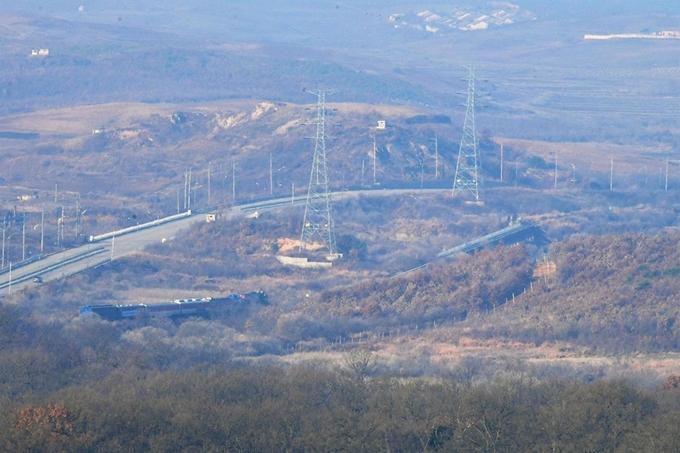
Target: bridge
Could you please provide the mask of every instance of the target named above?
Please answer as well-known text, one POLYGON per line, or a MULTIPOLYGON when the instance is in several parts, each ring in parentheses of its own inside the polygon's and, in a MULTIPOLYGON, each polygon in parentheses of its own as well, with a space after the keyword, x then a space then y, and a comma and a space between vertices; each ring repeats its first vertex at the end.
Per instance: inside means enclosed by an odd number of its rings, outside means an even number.
POLYGON ((544 232, 534 222, 527 223, 517 222, 505 228, 477 238, 463 244, 439 253, 436 258, 442 258, 461 253, 470 253, 493 244, 503 242, 509 244, 513 244, 528 240, 535 240, 546 243, 547 239, 544 232))
POLYGON ((518 222, 509 226, 483 236, 481 236, 465 243, 439 253, 434 260, 417 267, 401 272, 393 276, 393 278, 405 275, 410 273, 427 267, 436 260, 464 253, 471 253, 489 246, 501 243, 508 245, 530 241, 540 245, 549 243, 544 231, 535 223, 531 222, 526 223, 518 222))
MULTIPOLYGON (((25 289, 78 274, 91 268, 107 264, 112 261, 135 253, 150 245, 158 243, 165 239, 172 239, 182 231, 201 221, 205 221, 204 215, 208 212, 218 210, 214 207, 193 212, 182 213, 144 224, 90 237, 88 244, 13 264, 0 271, 0 297, 25 289)), ((304 203, 307 198, 301 197, 292 200, 289 196, 254 201, 231 206, 221 213, 224 217, 231 218, 248 215, 253 212, 280 209, 304 203)), ((366 194, 377 196, 384 196, 405 193, 443 192, 439 189, 416 190, 412 189, 401 189, 397 190, 365 190, 333 193, 333 199, 341 199, 366 194)))
MULTIPOLYGON (((204 215, 208 210, 202 210, 195 213, 189 212, 171 216, 138 226, 90 237, 90 243, 35 259, 26 261, 0 271, 0 297, 25 289, 78 274, 91 268, 104 265, 114 260, 131 255, 150 245, 158 243, 165 239, 172 239, 182 231, 201 221, 205 221, 204 215)), ((461 253, 470 252, 487 245, 503 241, 517 242, 522 235, 535 236, 543 232, 534 224, 519 223, 440 253, 436 259, 461 253)), ((231 206, 221 213, 227 219, 249 215, 253 212, 280 209, 304 203, 305 197, 294 198, 283 197, 262 200, 231 206)), ((362 195, 377 196, 390 196, 406 194, 449 193, 449 189, 386 189, 382 190, 368 190, 346 191, 333 193, 333 199, 338 200, 362 195)), ((426 264, 405 273, 428 266, 426 264)))
POLYGON ((111 261, 134 253, 149 245, 160 242, 164 238, 171 238, 183 230, 200 220, 204 216, 190 215, 150 227, 116 235, 90 243, 32 260, 6 267, 0 275, 0 297, 34 286, 72 276, 91 268, 105 264, 111 261))

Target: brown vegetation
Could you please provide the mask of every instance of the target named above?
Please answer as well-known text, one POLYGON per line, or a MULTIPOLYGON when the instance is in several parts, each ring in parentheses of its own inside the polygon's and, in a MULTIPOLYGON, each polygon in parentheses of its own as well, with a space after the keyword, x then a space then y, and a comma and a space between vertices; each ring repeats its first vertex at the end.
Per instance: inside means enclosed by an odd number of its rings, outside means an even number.
MULTIPOLYGON (((652 60, 674 49, 598 53, 552 35, 537 21, 525 37, 532 51, 512 49, 513 59, 494 52, 493 83, 480 106, 480 122, 494 126, 480 132, 486 205, 471 207, 449 193, 462 121, 449 118, 458 99, 450 85, 450 71, 438 72, 399 63, 411 49, 440 69, 450 62, 450 41, 437 35, 442 46, 389 40, 391 47, 324 53, 351 66, 311 58, 285 57, 277 46, 254 44, 205 44, 205 40, 122 27, 5 16, 0 34, 2 77, 0 196, 3 214, 3 258, 11 261, 24 254, 18 239, 27 230, 29 255, 38 250, 37 217, 45 206, 48 253, 84 241, 84 234, 113 230, 180 211, 180 189, 190 167, 192 209, 229 205, 254 197, 299 197, 308 179, 311 154, 305 120, 315 108, 303 85, 319 79, 342 90, 329 106, 329 160, 332 190, 396 187, 445 187, 447 195, 358 196, 335 202, 337 245, 344 258, 328 270, 287 269, 272 257, 285 247, 278 239, 299 236, 301 213, 297 207, 255 219, 223 219, 76 277, 13 294, 0 309, 0 449, 20 452, 224 451, 671 451, 678 447, 678 310, 680 246, 674 233, 679 219, 677 162, 662 161, 679 142, 673 111, 675 71, 652 60), (112 323, 75 316, 84 304, 146 302, 256 290, 266 290, 274 303, 270 307, 232 306, 206 319, 136 319, 112 323), (440 251, 499 228, 520 217, 540 223, 555 245, 504 246, 433 263, 423 270, 393 278, 394 274, 432 261, 440 251), (58 42, 60 49, 44 59, 25 59, 27 40, 58 42), (618 373, 638 380, 640 386, 605 378, 618 373), (577 68, 559 60, 567 46, 577 68), (669 368, 675 373, 656 391, 659 378, 669 368), (375 181, 365 172, 370 162, 376 165, 375 181), (386 130, 373 129, 377 120, 387 120, 386 130), (502 170, 498 144, 506 146, 502 170)), ((351 21, 379 36, 395 37, 392 23, 351 21)), ((459 55, 479 55, 476 42, 456 39, 459 55)), ((486 35, 485 41, 507 49, 508 33, 486 35)), ((338 21, 329 21, 344 37, 355 39, 338 21)))
POLYGON ((523 247, 507 247, 493 252, 487 251, 481 252, 472 258, 447 264, 437 264, 426 270, 389 280, 374 280, 343 288, 325 290, 320 297, 317 316, 322 313, 369 318, 400 316, 416 319, 465 319, 468 312, 485 313, 502 304, 515 293, 521 293, 531 280, 532 261, 523 247))
MULTIPOLYGON (((473 359, 461 360, 455 374, 434 379, 405 379, 387 374, 376 376, 382 361, 369 351, 360 349, 346 355, 342 364, 329 367, 321 363, 289 367, 229 365, 224 360, 182 371, 165 371, 154 341, 116 353, 114 343, 92 341, 97 337, 87 334, 72 351, 52 347, 46 354, 60 366, 46 367, 35 364, 28 368, 39 382, 46 382, 48 376, 65 371, 72 376, 49 388, 32 386, 11 397, 3 388, 0 392, 0 445, 7 452, 102 452, 157 451, 173 452, 238 450, 311 452, 316 451, 462 451, 469 452, 508 451, 599 451, 646 452, 667 451, 679 441, 674 428, 680 413, 675 390, 651 391, 617 380, 586 383, 552 377, 538 380, 520 366, 512 366, 486 384, 473 383, 481 365, 473 359), (72 374, 67 367, 75 358, 79 374, 72 374)), ((22 382, 19 376, 3 381, 12 385, 22 382)), ((92 332, 94 325, 79 332, 92 332)))

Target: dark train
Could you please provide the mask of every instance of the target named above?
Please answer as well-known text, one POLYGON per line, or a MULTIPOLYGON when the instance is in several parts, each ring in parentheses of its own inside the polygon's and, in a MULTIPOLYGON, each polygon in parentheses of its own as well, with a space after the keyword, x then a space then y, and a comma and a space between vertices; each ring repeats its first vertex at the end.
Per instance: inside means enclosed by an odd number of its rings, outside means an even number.
POLYGON ((257 291, 244 294, 232 294, 224 298, 215 298, 209 297, 198 299, 182 299, 169 302, 146 304, 122 305, 105 304, 99 305, 87 305, 81 308, 80 317, 91 317, 97 315, 106 320, 113 321, 125 319, 132 319, 145 316, 152 317, 168 317, 207 316, 213 311, 249 303, 269 304, 267 294, 262 291, 257 291))

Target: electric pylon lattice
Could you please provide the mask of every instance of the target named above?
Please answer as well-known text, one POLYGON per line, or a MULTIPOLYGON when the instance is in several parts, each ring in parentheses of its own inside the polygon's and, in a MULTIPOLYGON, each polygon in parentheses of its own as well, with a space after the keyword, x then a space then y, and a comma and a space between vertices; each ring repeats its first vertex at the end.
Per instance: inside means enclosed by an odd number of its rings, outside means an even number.
POLYGON ((470 192, 474 198, 476 202, 480 202, 480 191, 482 183, 481 178, 481 161, 479 153, 478 142, 475 121, 475 72, 474 67, 469 67, 467 106, 462 139, 461 139, 452 193, 454 196, 459 193, 464 192, 470 192))
POLYGON ((302 230, 300 249, 303 250, 316 239, 320 240, 332 256, 336 253, 331 203, 326 156, 326 91, 311 92, 318 96, 316 125, 315 147, 302 230))

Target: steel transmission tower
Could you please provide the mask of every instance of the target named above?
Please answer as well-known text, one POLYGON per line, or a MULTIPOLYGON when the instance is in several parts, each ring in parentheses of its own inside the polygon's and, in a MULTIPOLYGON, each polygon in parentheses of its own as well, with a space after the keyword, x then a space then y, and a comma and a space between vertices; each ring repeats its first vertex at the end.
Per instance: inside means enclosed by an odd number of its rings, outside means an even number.
POLYGON ((337 252, 335 242, 331 205, 331 191, 330 193, 326 156, 326 91, 311 92, 318 96, 316 125, 316 139, 311 173, 302 230, 300 249, 303 250, 317 238, 322 242, 332 256, 337 252))
POLYGON ((475 72, 474 67, 469 67, 467 106, 462 139, 461 139, 452 193, 452 195, 467 191, 472 194, 476 202, 480 202, 480 189, 482 184, 481 177, 481 161, 479 153, 478 141, 475 122, 475 72))

